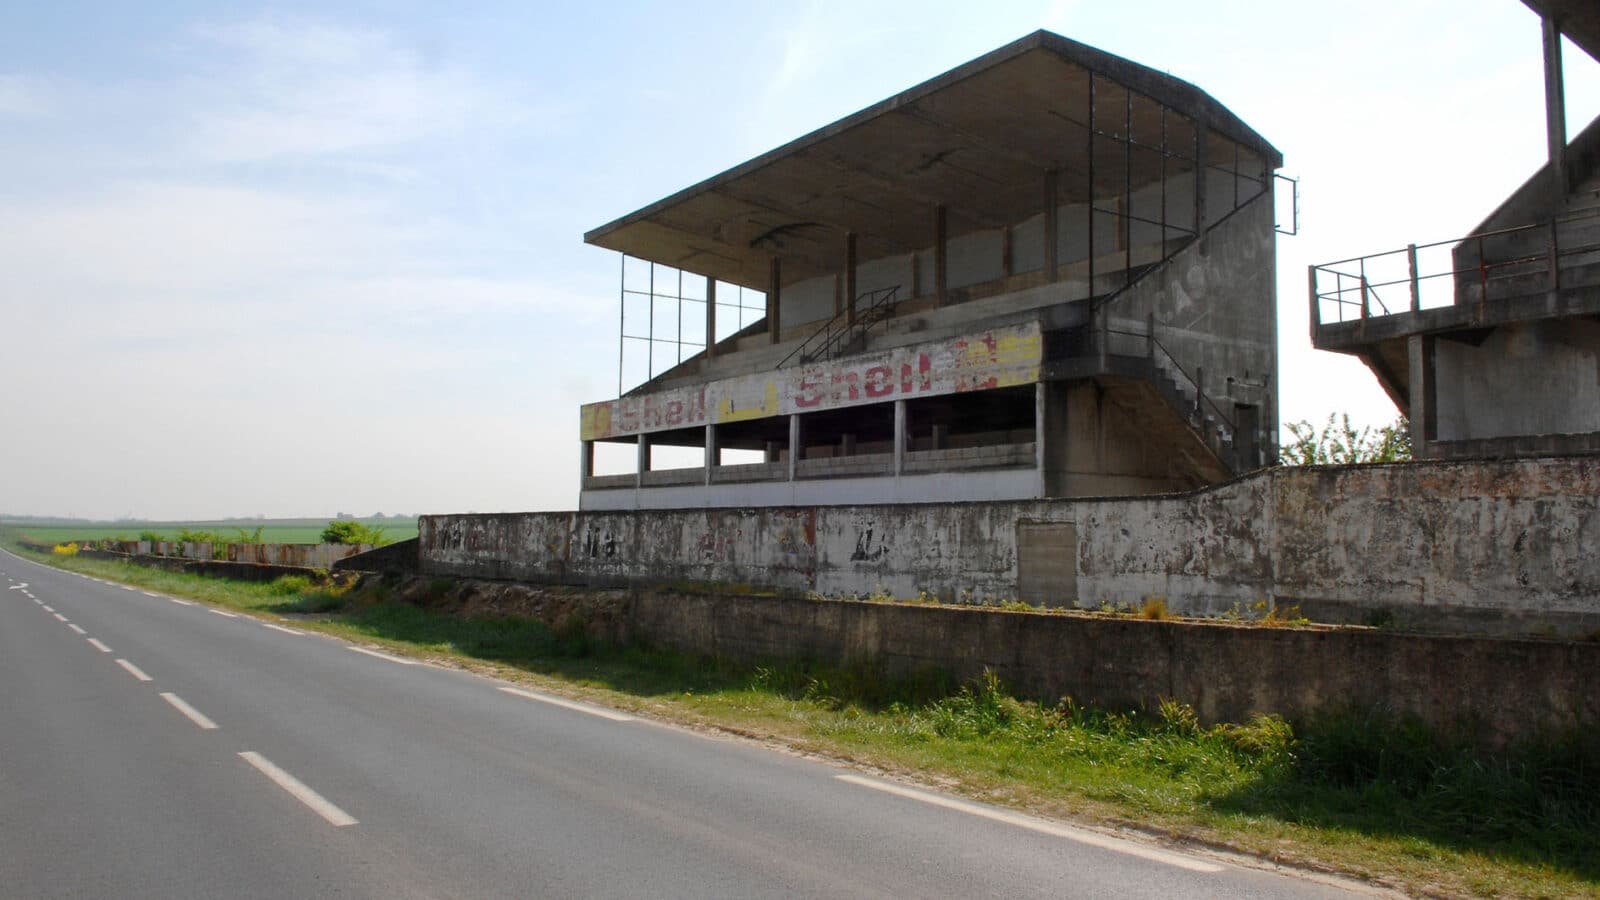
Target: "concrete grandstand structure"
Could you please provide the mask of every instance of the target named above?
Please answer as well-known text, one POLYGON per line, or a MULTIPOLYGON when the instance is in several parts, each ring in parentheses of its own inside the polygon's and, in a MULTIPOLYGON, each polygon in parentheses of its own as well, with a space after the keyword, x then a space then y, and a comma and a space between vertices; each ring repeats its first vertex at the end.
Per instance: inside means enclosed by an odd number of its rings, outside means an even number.
POLYGON ((649 290, 623 291, 623 338, 676 347, 664 369, 651 365, 638 385, 582 409, 582 510, 1031 499, 1161 493, 1199 488, 1276 461, 1275 174, 1282 157, 1264 138, 1194 85, 1048 32, 1038 32, 588 233, 587 242, 625 255, 650 267, 649 290), (747 326, 716 322, 732 291, 761 295, 761 317, 747 326), (596 445, 630 444, 628 471, 598 473, 596 445), (690 465, 660 466, 653 447, 698 449, 690 465), (663 307, 678 317, 671 341, 655 333, 663 307), (630 325, 630 297, 650 308, 630 325))

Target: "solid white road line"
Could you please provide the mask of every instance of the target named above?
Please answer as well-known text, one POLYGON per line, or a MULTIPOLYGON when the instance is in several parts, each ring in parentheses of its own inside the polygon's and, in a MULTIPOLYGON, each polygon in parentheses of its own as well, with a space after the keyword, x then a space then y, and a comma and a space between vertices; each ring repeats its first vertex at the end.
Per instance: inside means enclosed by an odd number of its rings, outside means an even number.
POLYGON ((153 679, 133 664, 122 658, 117 658, 115 661, 138 680, 144 682, 152 681, 153 679))
POLYGON ((245 751, 237 754, 271 780, 333 825, 339 827, 358 824, 357 820, 327 800, 297 779, 254 751, 245 751))
POLYGON ((173 603, 185 606, 191 606, 195 605, 193 602, 179 599, 174 597, 167 597, 168 600, 173 603))
POLYGON ((188 718, 202 730, 212 730, 218 727, 215 722, 211 720, 175 694, 170 692, 164 692, 159 695, 176 709, 188 718))
POLYGON ((237 614, 227 612, 213 608, 208 608, 208 612, 221 616, 231 618, 238 618, 237 614))
POLYGON ((414 660, 410 660, 375 651, 359 647, 351 646, 347 646, 346 649, 366 655, 398 664, 409 666, 419 664, 414 660))
POLYGON ((261 623, 264 627, 292 635, 302 635, 305 633, 271 623, 265 623, 261 623))
POLYGON ((69 621, 65 616, 59 613, 53 613, 53 616, 58 620, 64 623, 69 621))
POLYGON ((88 638, 88 642, 98 650, 104 653, 108 653, 112 652, 110 648, 102 642, 95 638, 88 638))
POLYGON ((75 624, 70 624, 67 626, 76 633, 80 635, 84 635, 87 633, 85 629, 75 624))
POLYGON ((837 780, 929 804, 963 812, 968 814, 1088 845, 1196 872, 1213 873, 1224 871, 1224 867, 1179 854, 1141 845, 1137 843, 1008 811, 988 807, 883 781, 852 775, 836 775, 837 780))
POLYGON ((634 721, 634 717, 623 713, 578 703, 555 697, 510 687, 500 687, 501 691, 513 695, 618 722, 634 721))

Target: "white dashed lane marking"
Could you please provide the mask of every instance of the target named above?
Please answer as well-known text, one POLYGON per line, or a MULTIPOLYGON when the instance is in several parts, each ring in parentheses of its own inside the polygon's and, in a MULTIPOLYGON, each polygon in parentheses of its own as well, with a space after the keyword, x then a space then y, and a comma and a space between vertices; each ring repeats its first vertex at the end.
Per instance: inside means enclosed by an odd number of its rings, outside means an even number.
POLYGON ((255 751, 245 751, 238 754, 243 759, 275 783, 336 827, 355 825, 358 821, 309 787, 255 751))
POLYGON ((141 682, 146 682, 153 681, 153 678, 145 673, 136 666, 125 659, 119 658, 114 661, 141 682))
POLYGON ((201 713, 177 695, 170 692, 163 692, 160 696, 202 730, 213 730, 218 727, 216 723, 201 713))

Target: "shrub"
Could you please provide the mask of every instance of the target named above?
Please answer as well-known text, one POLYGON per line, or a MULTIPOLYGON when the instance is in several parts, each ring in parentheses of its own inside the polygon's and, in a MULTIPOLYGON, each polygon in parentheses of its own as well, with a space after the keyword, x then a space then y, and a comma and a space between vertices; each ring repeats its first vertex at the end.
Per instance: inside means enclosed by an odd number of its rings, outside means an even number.
POLYGON ((65 544, 57 544, 52 549, 52 553, 65 556, 75 556, 79 551, 79 546, 75 543, 67 543, 65 544))
POLYGON ((370 526, 361 522, 350 520, 330 521, 320 534, 321 543, 352 545, 363 545, 382 546, 392 542, 384 536, 384 528, 370 526))

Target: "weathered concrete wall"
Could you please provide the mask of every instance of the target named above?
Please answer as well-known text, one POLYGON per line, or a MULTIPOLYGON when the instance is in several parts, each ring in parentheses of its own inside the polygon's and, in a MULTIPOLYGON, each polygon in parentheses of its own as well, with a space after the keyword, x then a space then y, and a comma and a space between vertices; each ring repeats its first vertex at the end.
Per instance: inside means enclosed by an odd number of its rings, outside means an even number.
POLYGON ((1538 733, 1600 725, 1600 693, 1591 689, 1600 672, 1600 643, 1427 636, 1361 629, 1295 629, 914 605, 661 591, 584 591, 465 581, 441 602, 424 580, 400 589, 471 614, 524 615, 561 629, 580 619, 594 637, 622 642, 644 641, 654 646, 757 663, 791 661, 867 666, 900 677, 940 671, 959 681, 992 670, 1019 696, 1053 704, 1061 698, 1115 707, 1150 707, 1169 697, 1191 704, 1206 721, 1244 721, 1256 714, 1281 714, 1295 721, 1355 706, 1414 716, 1445 730, 1469 721, 1479 725, 1478 739, 1491 745, 1538 733))
POLYGON ((1495 633, 1583 634, 1600 626, 1600 459, 1550 458, 1498 462, 1426 462, 1394 465, 1267 470, 1195 493, 1152 497, 901 505, 435 516, 422 518, 419 557, 423 573, 590 585, 718 582, 759 586, 792 594, 915 596, 923 590, 946 599, 997 601, 1019 596, 1019 582, 1042 594, 1021 599, 1056 606, 1134 605, 1159 596, 1175 614, 1214 615, 1257 605, 1296 606, 1318 622, 1386 621, 1417 628, 1495 633), (1040 523, 1072 523, 1073 545, 1058 548, 1074 562, 1049 593, 1037 587, 1051 582, 1019 570, 1017 528, 1040 523))
POLYGON ((1494 329, 1479 346, 1443 338, 1435 342, 1437 440, 1446 441, 1552 434, 1580 434, 1600 432, 1600 324, 1577 319, 1569 319, 1507 325, 1494 329))
POLYGON ((302 568, 329 568, 340 559, 373 549, 372 545, 318 544, 253 544, 231 543, 218 547, 210 542, 132 541, 95 541, 106 549, 119 554, 202 560, 225 560, 230 562, 302 568))

